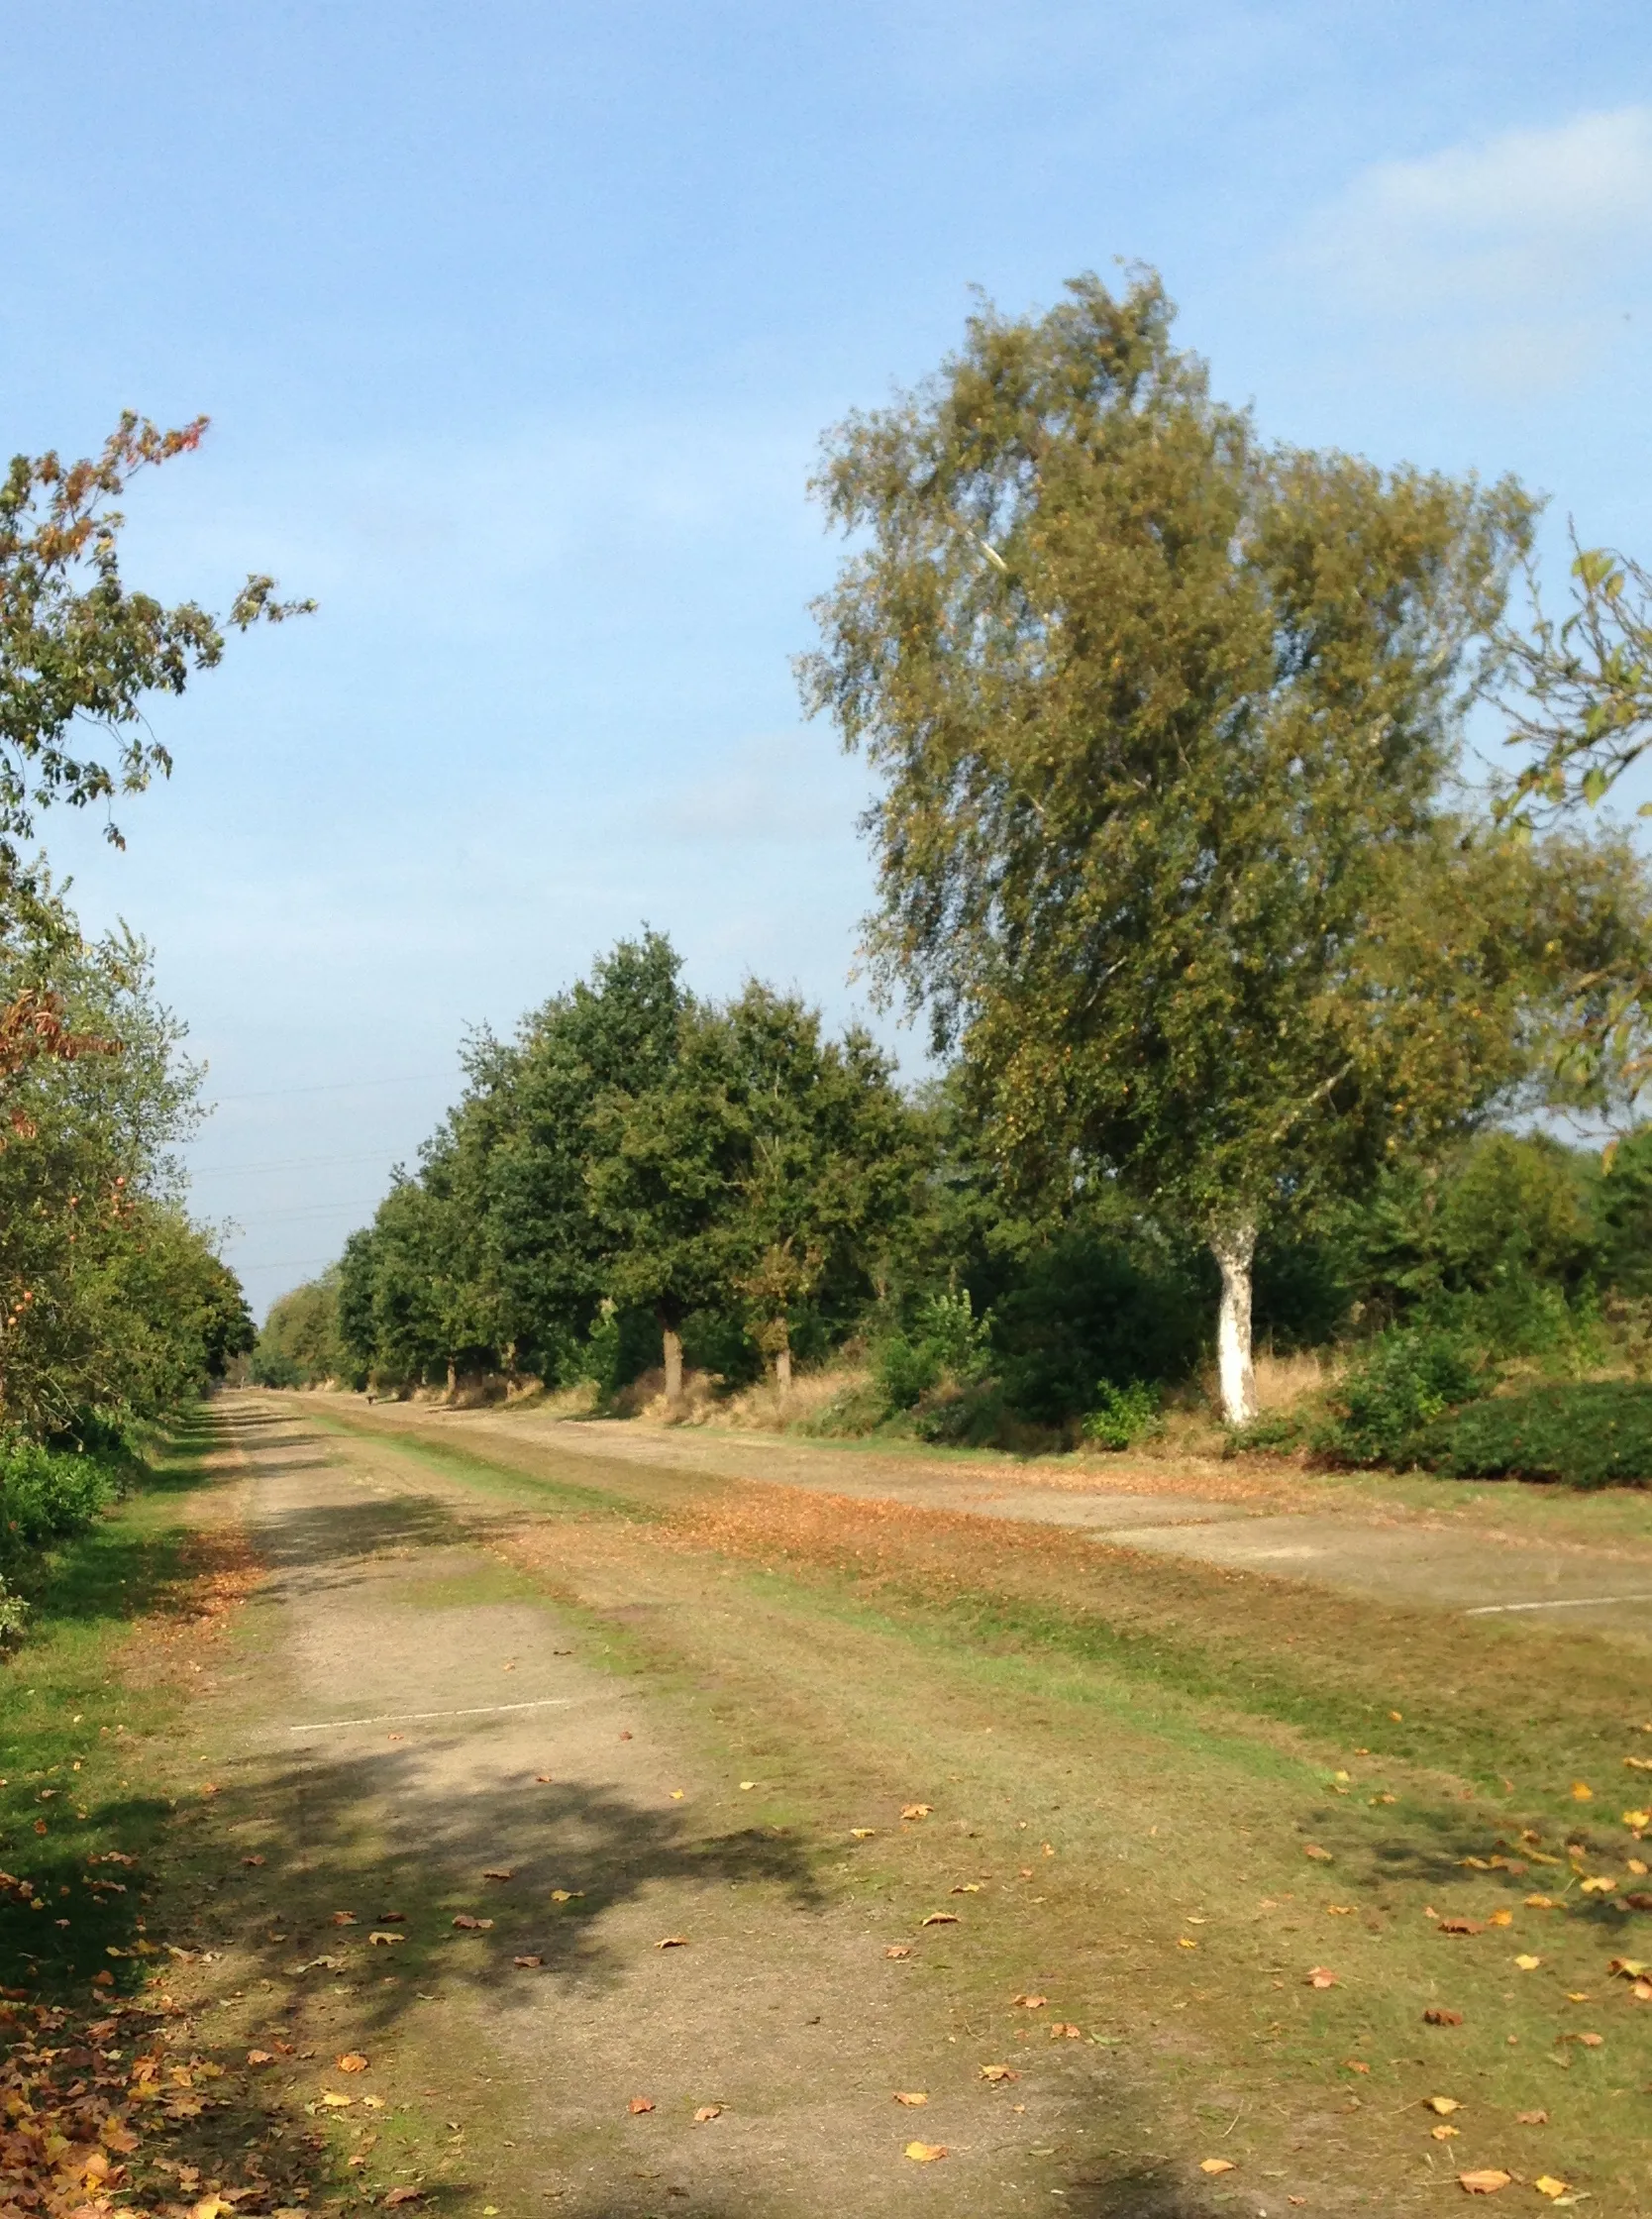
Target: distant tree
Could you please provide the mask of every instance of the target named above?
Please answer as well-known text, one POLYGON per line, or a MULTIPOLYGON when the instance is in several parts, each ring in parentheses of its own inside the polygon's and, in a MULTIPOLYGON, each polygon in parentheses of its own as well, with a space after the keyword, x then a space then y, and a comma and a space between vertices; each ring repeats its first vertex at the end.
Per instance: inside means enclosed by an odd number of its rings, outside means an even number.
POLYGON ((1497 1053, 1486 1061, 1481 973, 1432 962, 1445 999, 1430 1008, 1399 956, 1453 944, 1502 965, 1460 907, 1471 885, 1505 871, 1495 843, 1459 859, 1471 829, 1447 803, 1464 709, 1482 687, 1510 569, 1528 547, 1532 505, 1510 480, 1494 486, 1261 445, 1248 418, 1211 400, 1203 365, 1171 344, 1172 311, 1156 276, 1137 274, 1120 298, 1086 276, 1040 322, 973 317, 964 348, 922 391, 834 433, 817 486, 832 521, 863 542, 818 609, 824 644, 802 666, 805 696, 882 776, 871 818, 882 897, 871 943, 885 983, 928 1004, 937 1048, 962 1047, 972 1099, 1020 1179, 1058 1190, 1104 1178, 1207 1242, 1221 1273, 1217 1355, 1229 1420, 1251 1416, 1250 1276, 1259 1230, 1320 1195, 1356 1187, 1397 1149, 1457 1130, 1516 1075, 1505 994, 1497 1053))
POLYGON ((341 1339, 339 1323, 339 1274, 336 1268, 280 1297, 271 1307, 253 1353, 252 1376, 255 1384, 278 1387, 320 1386, 352 1373, 354 1367, 341 1339))

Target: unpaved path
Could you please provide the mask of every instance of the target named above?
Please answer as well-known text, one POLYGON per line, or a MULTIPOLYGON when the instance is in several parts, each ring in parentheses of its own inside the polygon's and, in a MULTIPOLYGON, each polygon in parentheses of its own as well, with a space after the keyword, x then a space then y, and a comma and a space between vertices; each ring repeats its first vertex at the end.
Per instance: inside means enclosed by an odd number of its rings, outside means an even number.
POLYGON ((1652 1537, 1588 1544, 1535 1530, 1519 1532, 1468 1529, 1389 1505, 1379 1515, 1349 1497, 1325 1507, 1324 1492, 1293 1476, 1242 1477, 1208 1459, 1167 1478, 1142 1465, 1116 1478, 1096 1472, 1066 1472, 1057 1480, 1013 1461, 942 1461, 731 1433, 548 1418, 535 1412, 454 1411, 327 1397, 359 1422, 450 1439, 475 1438, 485 1452, 533 1444, 570 1458, 635 1461, 867 1500, 890 1501, 1013 1522, 1076 1528, 1134 1548, 1268 1574, 1377 1599, 1581 1626, 1636 1647, 1652 1647, 1652 1537))
MULTIPOLYGON (((292 2094, 316 2096, 331 2047, 361 2042, 373 2057, 374 2087, 442 2094, 468 2118, 490 2119, 481 2162, 486 2190, 598 2219, 655 2213, 1007 2212, 1047 2206, 1021 2105, 982 2103, 976 2048, 962 2048, 947 1998, 885 1953, 891 1932, 817 1882, 812 1855, 787 1829, 763 1823, 764 1792, 676 1732, 642 1676, 501 1563, 491 1544, 516 1521, 364 1442, 338 1443, 265 1403, 226 1397, 218 1408, 246 1472, 250 1532, 273 1575, 261 1603, 267 1660, 220 1713, 243 1803, 258 1806, 270 1908, 221 1937, 236 1977, 251 1986, 263 1961, 316 1996, 304 2022, 320 2064, 294 2064, 292 2094), (965 2145, 932 2168, 902 2159, 908 2140, 958 2138, 965 2145), (924 2091, 927 2105, 898 2107, 893 2090, 924 2091)), ((1082 2075, 1094 2102, 1101 2064, 1082 2075)))

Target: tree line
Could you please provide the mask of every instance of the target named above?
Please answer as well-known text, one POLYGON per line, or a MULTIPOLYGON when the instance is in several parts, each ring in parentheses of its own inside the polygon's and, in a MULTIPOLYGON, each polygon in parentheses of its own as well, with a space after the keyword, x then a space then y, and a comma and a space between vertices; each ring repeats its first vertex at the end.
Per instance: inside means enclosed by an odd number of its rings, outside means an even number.
POLYGON ((814 491, 852 548, 817 609, 818 645, 799 665, 805 700, 878 776, 869 820, 879 885, 869 940, 879 992, 924 1018, 946 1079, 929 1097, 903 1098, 866 1040, 825 1043, 810 1012, 762 986, 722 1009, 683 997, 663 943, 624 948, 506 1046, 480 1047, 465 1102, 340 1263, 335 1302, 343 1361, 390 1381, 498 1365, 562 1378, 596 1333, 649 1331, 675 1400, 685 1324, 717 1318, 776 1367, 915 1301, 1002 1305, 1011 1291, 982 1259, 1056 1254, 1074 1228, 1126 1227, 1132 1253, 1202 1254, 1222 1406, 1233 1425, 1256 1416, 1252 1348, 1263 1263, 1307 1248, 1409 1171, 1453 1163, 1477 1131, 1545 1110, 1626 1114, 1642 1078, 1652 889, 1633 841, 1574 808, 1535 813, 1532 796, 1566 788, 1542 720, 1576 634, 1511 628, 1510 589, 1530 565, 1538 503, 1520 487, 1268 443, 1174 338, 1171 302, 1145 269, 1116 292, 1087 276, 1039 319, 981 311, 926 385, 830 433, 814 491), (1511 679, 1523 687, 1522 776, 1475 766, 1467 733, 1511 679), (618 981, 635 966, 659 983, 622 1015, 618 981))

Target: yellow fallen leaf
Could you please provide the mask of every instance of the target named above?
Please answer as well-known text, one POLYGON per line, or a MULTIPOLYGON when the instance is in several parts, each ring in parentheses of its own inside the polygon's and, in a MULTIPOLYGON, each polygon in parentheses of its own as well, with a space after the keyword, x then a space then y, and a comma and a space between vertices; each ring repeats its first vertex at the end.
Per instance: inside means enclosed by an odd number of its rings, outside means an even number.
POLYGON ((863 1841, 874 1837, 877 1832, 876 1828, 862 1827, 850 1830, 852 1839, 863 1841))
POLYGON ((1538 2192, 1548 2197, 1553 2198, 1565 2193, 1569 2183, 1564 2180, 1548 2174, 1543 2174, 1536 2177, 1532 2185, 1538 2192))
POLYGON ((1436 2094, 1422 2099, 1423 2107, 1428 2108, 1443 2117, 1449 2116, 1462 2106, 1459 2101, 1448 2096, 1436 2094))
POLYGON ((561 1888, 550 1890, 550 1900, 559 1904, 582 1898, 583 1891, 571 1891, 561 1888))
POLYGON ((1030 2009, 1042 2008, 1048 2001, 1046 1994, 1022 1993, 1011 1997, 1012 2005, 1030 2009))
POLYGON ((744 1792, 754 1791, 757 1782, 749 1780, 744 1780, 739 1783, 740 1790, 744 1792))
POLYGON ((368 2059, 360 2053, 347 2053, 336 2060, 338 2069, 343 2072, 353 2074, 362 2072, 368 2068, 368 2059))
POLYGON ((361 2099, 363 2106, 372 2109, 384 2108, 386 2099, 378 2095, 366 2094, 361 2099))
POLYGON ((937 1911, 926 1916, 921 1923, 924 1928, 944 1924, 956 1924, 961 1923, 957 1914, 941 1911, 937 1911))
POLYGON ((1325 1966, 1312 1967, 1305 1977, 1306 1983, 1317 1989, 1323 1990, 1331 1988, 1339 1984, 1338 1977, 1325 1966))
POLYGON ((1334 1861, 1332 1853, 1316 1844, 1310 1843, 1304 1845, 1303 1849, 1304 1856, 1314 1860, 1327 1862, 1334 1861))
POLYGON ((1222 2158, 1208 2158, 1200 2162, 1199 2169, 1206 2174, 1214 2175, 1224 2173, 1235 2168, 1235 2162, 1222 2158))
POLYGON ((1539 1968, 1543 1961, 1539 1956, 1527 1954, 1522 1954, 1515 1956, 1514 1961, 1518 1968, 1528 1971, 1539 1968))
POLYGON ((1553 1899, 1541 1894, 1530 1894, 1524 1900, 1525 1906, 1530 1908, 1545 1909, 1554 1909, 1553 1899))
POLYGON ((997 2084, 1015 2081, 1020 2077, 1018 2071, 1004 2064, 985 2063, 980 2067, 980 2076, 990 2083, 997 2084))
POLYGON ((1509 1927, 1512 1923, 1512 1912, 1505 1908, 1493 1911, 1488 1921, 1489 1926, 1503 1928, 1509 1927))
POLYGON ((708 2123, 722 2115, 723 2107, 719 2104, 706 2104, 697 2108, 693 2115, 693 2123, 697 2125, 708 2123))
POLYGON ((910 1957, 912 1953, 910 1946, 897 1944, 885 1947, 884 1955, 887 1959, 904 1959, 910 1957))
POLYGON ((907 2159, 919 2163, 933 2163, 947 2158, 950 2154, 948 2146, 912 2141, 905 2146, 904 2154, 907 2159))
POLYGON ((1195 1940, 1186 1937, 1179 1937, 1178 1946, 1185 1950, 1194 1950, 1199 1946, 1195 1940))
POLYGON ((405 1943, 407 1937, 403 1934, 376 1930, 369 1933, 369 1946, 387 1946, 405 1943))
POLYGON ((912 1803, 903 1807, 900 1815, 903 1821, 913 1822, 920 1821, 930 1815, 933 1806, 924 1803, 912 1803))
POLYGON ((1510 2183, 1512 2175, 1498 2168, 1484 2168, 1459 2174, 1459 2184, 1470 2194, 1485 2194, 1496 2193, 1510 2183))
POLYGON ((356 2100, 353 2096, 333 2091, 323 2090, 320 2099, 321 2103, 326 2106, 336 2108, 351 2107, 356 2100))
POLYGON ((897 2104, 907 2107, 915 2107, 927 2104, 928 2098, 927 2092, 917 2091, 896 2091, 892 2098, 897 2104))
POLYGON ((1574 1800, 1581 1802, 1593 1800, 1594 1791, 1588 1784, 1582 1781, 1573 1781, 1571 1788, 1571 1795, 1574 1800))
POLYGON ((1442 2142, 1459 2137, 1461 2130, 1452 2125, 1442 2124, 1430 2130, 1432 2139, 1442 2142))
POLYGON ((685 1791, 679 1789, 671 1791, 671 1799, 675 1800, 680 1800, 684 1799, 685 1791))
POLYGON ((1608 1875, 1596 1875, 1585 1878, 1581 1883, 1580 1893, 1608 1893, 1614 1891, 1617 1885, 1616 1879, 1608 1875))
POLYGON ((1625 1811, 1621 1815, 1621 1821, 1625 1826, 1635 1830, 1643 1830, 1652 1826, 1652 1811, 1640 1809, 1625 1811))
POLYGON ((655 1946, 657 1950, 664 1951, 688 1946, 687 1938, 679 1936, 668 1936, 657 1942, 655 1946))

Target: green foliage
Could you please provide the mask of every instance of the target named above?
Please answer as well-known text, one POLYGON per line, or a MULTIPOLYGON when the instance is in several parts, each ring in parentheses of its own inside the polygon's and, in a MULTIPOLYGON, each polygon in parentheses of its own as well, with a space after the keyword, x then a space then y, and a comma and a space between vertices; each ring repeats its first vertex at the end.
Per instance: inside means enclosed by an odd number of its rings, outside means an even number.
POLYGON ((1475 1371, 1459 1339, 1438 1329, 1394 1329, 1377 1338, 1337 1385, 1334 1413, 1315 1434, 1314 1445, 1322 1452, 1350 1462, 1402 1464, 1416 1459, 1419 1434, 1445 1412, 1476 1394, 1475 1371))
POLYGON ((961 1387, 981 1383, 989 1364, 989 1320, 977 1320, 968 1290, 922 1298, 914 1307, 914 1318, 909 1327, 897 1327, 878 1344, 873 1372, 889 1411, 910 1410, 944 1380, 961 1387))
POLYGON ((1120 1451, 1129 1449, 1156 1429, 1160 1422, 1160 1396, 1153 1386, 1137 1380, 1119 1386, 1103 1378, 1096 1390, 1095 1408, 1084 1419, 1083 1429, 1085 1440, 1106 1449, 1120 1451))
POLYGON ((1652 1484, 1652 1390, 1641 1384, 1614 1381, 1544 1387, 1474 1401, 1427 1427, 1412 1445, 1415 1462, 1452 1477, 1549 1480, 1580 1488, 1652 1484))
POLYGON ((89 1530, 122 1490, 119 1465, 107 1457, 48 1448, 17 1433, 0 1441, 0 1636, 10 1637, 22 1629, 29 1605, 18 1589, 38 1573, 43 1558, 55 1545, 89 1530))
POLYGON ((1209 1300, 1208 1261, 1183 1244, 1167 1243, 1150 1223, 1120 1221, 1099 1225, 1080 1219, 1027 1248, 991 1304, 992 1355, 1010 1407, 1029 1419, 1058 1426, 1089 1410, 1098 1372, 1117 1378, 1167 1382, 1187 1377, 1203 1352, 1209 1300))
MULTIPOLYGON (((65 464, 54 454, 14 457, 0 488, 0 873, 10 882, 19 866, 15 841, 32 836, 34 812, 56 801, 79 807, 145 789, 155 772, 168 773, 171 759, 152 734, 145 710, 149 694, 183 692, 191 675, 217 665, 225 644, 218 620, 190 601, 171 608, 124 584, 117 542, 126 519, 113 504, 136 475, 198 447, 208 420, 165 433, 128 411, 95 459, 65 464), (118 757, 110 766, 69 751, 73 734, 93 729, 119 741, 118 757)), ((278 621, 314 604, 278 602, 270 578, 249 577, 228 618, 242 631, 260 620, 278 621)), ((122 845, 112 821, 107 836, 122 845)))
POLYGON ((254 1384, 278 1388, 313 1387, 342 1379, 357 1384, 356 1367, 341 1339, 339 1314, 339 1273, 336 1269, 284 1296, 273 1304, 252 1354, 250 1374, 254 1384))

